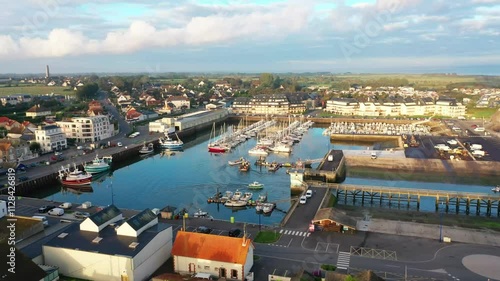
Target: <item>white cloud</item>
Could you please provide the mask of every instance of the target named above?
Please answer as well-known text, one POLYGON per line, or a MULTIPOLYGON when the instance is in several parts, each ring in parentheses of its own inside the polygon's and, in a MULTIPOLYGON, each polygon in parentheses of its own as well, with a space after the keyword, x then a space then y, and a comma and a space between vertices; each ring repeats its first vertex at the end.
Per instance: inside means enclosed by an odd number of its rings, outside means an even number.
POLYGON ((176 46, 183 45, 193 45, 225 43, 238 39, 264 38, 270 40, 282 38, 299 31, 306 27, 312 10, 301 5, 292 3, 276 11, 254 11, 246 14, 242 13, 230 15, 219 13, 208 16, 192 17, 188 23, 181 27, 176 28, 170 27, 158 29, 150 23, 143 21, 135 21, 131 23, 128 29, 108 32, 103 39, 91 39, 78 31, 67 29, 53 29, 46 38, 36 37, 23 37, 16 41, 10 36, 1 39, 7 43, 0 45, 0 55, 5 58, 10 58, 14 56, 31 57, 58 57, 70 55, 101 53, 109 53, 114 54, 129 53, 148 48, 176 46))

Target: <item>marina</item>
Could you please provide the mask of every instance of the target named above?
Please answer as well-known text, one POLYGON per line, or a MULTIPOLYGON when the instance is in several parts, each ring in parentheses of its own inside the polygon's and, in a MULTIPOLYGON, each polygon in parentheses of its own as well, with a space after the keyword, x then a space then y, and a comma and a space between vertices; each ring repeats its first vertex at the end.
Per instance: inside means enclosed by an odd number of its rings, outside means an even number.
MULTIPOLYGON (((227 220, 233 218, 237 221, 257 223, 259 218, 252 204, 238 207, 227 207, 222 204, 210 204, 206 201, 219 190, 224 195, 226 191, 248 191, 248 184, 257 181, 265 185, 263 192, 267 193, 267 201, 276 204, 276 208, 285 212, 273 212, 268 216, 262 217, 261 223, 271 225, 280 223, 296 197, 290 193, 291 185, 290 176, 285 168, 270 173, 266 166, 256 166, 259 156, 248 156, 247 151, 256 145, 256 139, 252 138, 233 149, 229 153, 219 154, 206 152, 209 136, 208 132, 193 141, 184 144, 184 150, 167 157, 151 154, 151 156, 138 162, 133 162, 141 159, 136 151, 137 159, 122 167, 114 168, 112 176, 105 176, 97 182, 92 182, 93 193, 79 193, 66 192, 56 184, 46 192, 37 195, 41 198, 78 203, 89 201, 96 205, 107 206, 113 201, 117 206, 136 209, 149 208, 161 208, 167 205, 175 206, 179 210, 185 209, 192 214, 200 209, 210 214, 213 218, 227 220), (229 161, 235 161, 241 157, 249 159, 252 168, 247 172, 240 172, 237 167, 228 165, 229 161)), ((324 129, 314 127, 304 134, 300 142, 294 145, 292 154, 269 154, 263 162, 268 163, 277 162, 289 167, 298 162, 311 163, 313 170, 321 163, 309 159, 323 159, 330 149, 353 151, 362 151, 367 149, 367 144, 331 143, 328 137, 321 135, 324 129)), ((452 190, 468 192, 491 192, 492 185, 473 183, 467 185, 461 184, 462 180, 457 177, 439 177, 450 183, 425 183, 401 180, 398 181, 351 177, 347 175, 344 184, 364 185, 397 186, 408 188, 423 185, 433 189, 452 190)), ((434 212, 434 203, 423 199, 419 210, 434 212)), ((399 173, 390 173, 394 176, 402 175, 399 173)), ((254 201, 258 198, 254 191, 254 201)))

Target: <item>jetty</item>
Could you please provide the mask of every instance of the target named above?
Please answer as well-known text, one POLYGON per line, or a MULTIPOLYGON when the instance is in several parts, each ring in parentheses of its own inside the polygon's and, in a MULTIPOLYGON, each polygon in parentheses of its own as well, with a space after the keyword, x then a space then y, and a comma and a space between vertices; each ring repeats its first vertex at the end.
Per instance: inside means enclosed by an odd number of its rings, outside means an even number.
POLYGON ((421 199, 425 197, 433 198, 436 212, 442 206, 445 212, 454 212, 458 214, 462 212, 468 215, 471 213, 471 209, 475 209, 475 215, 484 214, 489 217, 496 208, 497 217, 500 216, 500 194, 490 193, 463 192, 440 190, 423 189, 415 188, 393 187, 359 185, 339 184, 334 184, 316 181, 307 183, 313 186, 329 188, 334 191, 338 201, 347 204, 357 204, 363 206, 377 205, 382 206, 386 205, 400 208, 403 207, 408 209, 412 206, 416 206, 416 210, 420 210, 421 199))

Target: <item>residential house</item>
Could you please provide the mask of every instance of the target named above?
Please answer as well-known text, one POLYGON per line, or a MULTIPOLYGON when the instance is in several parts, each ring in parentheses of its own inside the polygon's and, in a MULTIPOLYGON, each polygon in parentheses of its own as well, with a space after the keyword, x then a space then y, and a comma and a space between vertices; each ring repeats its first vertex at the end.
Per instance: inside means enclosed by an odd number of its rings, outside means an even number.
POLYGON ((16 162, 22 160, 27 160, 36 157, 29 149, 29 144, 26 142, 21 140, 17 141, 13 141, 8 139, 2 139, 0 142, 0 160, 4 162, 16 162))
POLYGON ((41 107, 40 104, 36 104, 38 105, 35 105, 26 111, 26 117, 36 118, 37 117, 52 115, 51 110, 41 107))
POLYGON ((54 125, 48 125, 46 126, 39 126, 35 131, 35 138, 36 142, 40 143, 41 149, 43 153, 49 152, 56 151, 67 148, 67 140, 66 136, 58 126, 54 125))
POLYGON ((14 105, 18 104, 20 102, 17 97, 13 96, 2 96, 4 97, 0 97, 0 100, 3 106, 6 106, 7 104, 14 105))
POLYGON ((49 86, 55 86, 56 84, 56 82, 55 81, 51 81, 46 85, 49 86))
POLYGON ((143 117, 143 114, 135 109, 131 109, 126 112, 126 116, 125 120, 128 122, 134 122, 141 121, 146 119, 144 115, 143 117))
POLYGON ((165 102, 165 105, 166 107, 168 103, 171 103, 176 106, 175 107, 180 109, 183 107, 187 109, 191 108, 190 107, 190 100, 187 98, 183 96, 169 96, 165 102))
POLYGON ((67 136, 65 137, 74 139, 78 142, 94 142, 106 139, 111 137, 115 134, 114 125, 110 121, 108 116, 104 115, 98 115, 100 116, 80 117, 74 117, 68 120, 57 122, 57 125, 61 128, 62 132, 67 136))
POLYGON ((172 226, 158 222, 158 218, 151 210, 147 209, 124 221, 121 211, 112 204, 89 217, 79 224, 75 223, 68 227, 64 231, 47 242, 43 246, 44 264, 58 266, 61 274, 75 278, 90 280, 117 280, 138 281, 145 280, 170 258, 172 247, 172 226))
POLYGON ((90 116, 95 116, 102 115, 104 114, 104 110, 102 104, 98 101, 94 101, 96 100, 89 102, 89 108, 87 111, 87 115, 90 116))
POLYGON ((174 266, 174 271, 181 274, 206 273, 217 276, 226 280, 239 280, 244 281, 247 276, 251 274, 250 271, 253 265, 253 251, 254 247, 251 240, 243 236, 242 238, 207 234, 192 232, 178 231, 172 250, 174 266))

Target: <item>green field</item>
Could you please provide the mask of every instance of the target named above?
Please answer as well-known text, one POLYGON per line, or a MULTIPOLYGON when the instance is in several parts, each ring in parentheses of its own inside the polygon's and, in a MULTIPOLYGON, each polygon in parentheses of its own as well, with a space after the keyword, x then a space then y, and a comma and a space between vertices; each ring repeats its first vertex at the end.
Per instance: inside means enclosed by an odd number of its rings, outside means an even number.
POLYGON ((56 95, 74 95, 74 91, 71 88, 58 86, 33 85, 21 85, 19 86, 9 86, 11 87, 4 86, 0 86, 0 96, 5 96, 17 94, 43 95, 48 95, 52 93, 56 95))
POLYGON ((497 112, 498 108, 468 108, 467 111, 467 116, 478 118, 484 118, 489 120, 493 115, 493 114, 497 112))
POLYGON ((390 79, 407 79, 410 84, 413 84, 414 87, 427 87, 444 89, 448 84, 459 83, 466 83, 477 82, 476 76, 467 76, 449 75, 435 74, 437 75, 429 74, 363 74, 359 74, 357 75, 339 75, 335 77, 343 81, 355 81, 364 82, 372 80, 376 80, 385 78, 390 79))

